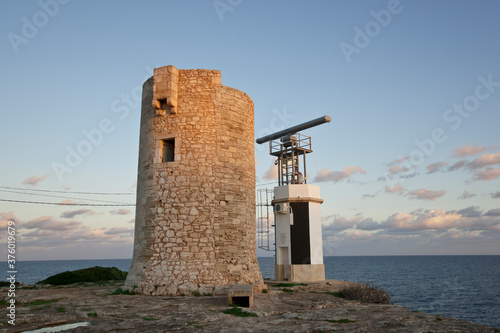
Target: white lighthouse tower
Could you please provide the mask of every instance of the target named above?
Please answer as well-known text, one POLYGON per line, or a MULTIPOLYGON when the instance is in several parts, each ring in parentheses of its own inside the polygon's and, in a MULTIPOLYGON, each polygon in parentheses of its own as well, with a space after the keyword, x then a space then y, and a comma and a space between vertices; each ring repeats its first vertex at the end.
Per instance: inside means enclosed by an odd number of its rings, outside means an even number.
POLYGON ((321 217, 321 205, 323 201, 320 197, 320 190, 319 186, 307 184, 306 155, 312 152, 311 141, 310 137, 297 133, 299 131, 331 121, 328 115, 255 140, 259 144, 269 141, 270 155, 277 157, 278 173, 278 186, 274 188, 274 198, 272 202, 274 212, 275 232, 275 281, 305 282, 320 281, 326 280, 323 259, 321 217))

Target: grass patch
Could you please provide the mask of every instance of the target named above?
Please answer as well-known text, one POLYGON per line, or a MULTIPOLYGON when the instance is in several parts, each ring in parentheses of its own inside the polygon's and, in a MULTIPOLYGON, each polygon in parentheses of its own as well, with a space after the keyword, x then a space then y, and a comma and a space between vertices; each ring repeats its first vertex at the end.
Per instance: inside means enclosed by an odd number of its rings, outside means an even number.
POLYGON ((194 291, 193 291, 192 295, 196 297, 197 297, 201 296, 200 292, 196 290, 194 291))
POLYGON ((436 317, 434 321, 436 322, 439 322, 443 320, 442 318, 437 317, 437 319, 436 317))
POLYGON ((258 315, 254 313, 247 312, 242 310, 241 308, 235 306, 223 311, 224 314, 228 314, 240 317, 258 317, 258 315))
POLYGON ((66 313, 66 311, 65 307, 57 307, 57 312, 62 313, 66 313))
POLYGON ((281 290, 279 291, 288 292, 295 292, 295 290, 294 289, 282 288, 278 290, 281 290))
POLYGON ((346 318, 347 319, 332 320, 328 320, 328 322, 335 323, 353 323, 356 321, 352 321, 346 318))
POLYGON ((118 295, 122 294, 127 295, 135 295, 135 293, 131 291, 127 290, 122 290, 122 288, 120 288, 116 289, 113 293, 110 294, 113 295, 118 295))
POLYGON ((23 306, 28 307, 32 306, 36 306, 53 303, 59 301, 59 299, 53 299, 51 300, 36 300, 29 302, 23 304, 23 306))
POLYGON ((377 286, 373 285, 365 285, 357 284, 345 288, 339 291, 338 293, 347 299, 352 300, 356 300, 367 303, 391 304, 391 300, 392 296, 385 290, 377 286))
POLYGON ((127 273, 122 271, 115 267, 104 267, 97 266, 89 268, 72 271, 68 271, 54 275, 44 280, 37 282, 37 284, 65 285, 77 283, 88 282, 94 282, 101 283, 107 281, 113 280, 117 280, 122 281, 126 279, 127 273))
POLYGON ((347 298, 344 295, 339 292, 324 292, 324 294, 326 294, 336 297, 343 298, 347 298))
POLYGON ((90 313, 87 313, 87 316, 90 317, 98 317, 98 314, 94 312, 90 313))
POLYGON ((146 317, 142 318, 143 320, 148 321, 155 321, 160 320, 160 319, 149 317, 146 317))
POLYGON ((262 292, 263 293, 267 294, 268 292, 268 290, 267 289, 263 289, 262 292))
POLYGON ((273 286, 275 287, 279 287, 277 288, 283 287, 287 288, 297 286, 308 286, 308 284, 300 283, 280 283, 273 286))

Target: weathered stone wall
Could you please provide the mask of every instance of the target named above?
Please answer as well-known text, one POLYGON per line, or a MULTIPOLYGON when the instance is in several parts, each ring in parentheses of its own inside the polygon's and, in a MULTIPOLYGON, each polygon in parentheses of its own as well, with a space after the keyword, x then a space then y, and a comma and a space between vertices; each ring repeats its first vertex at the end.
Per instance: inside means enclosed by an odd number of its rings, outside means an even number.
POLYGON ((135 239, 133 260, 125 286, 141 293, 154 295, 191 293, 196 290, 202 293, 223 293, 231 284, 252 283, 257 290, 264 286, 257 261, 255 243, 255 190, 254 123, 253 102, 244 92, 221 85, 221 71, 207 70, 178 70, 172 66, 155 69, 155 75, 144 83, 143 90, 138 177, 135 239), (163 162, 161 158, 163 139, 175 140, 175 161, 163 162), (164 90, 170 86, 177 90, 172 93, 164 90))

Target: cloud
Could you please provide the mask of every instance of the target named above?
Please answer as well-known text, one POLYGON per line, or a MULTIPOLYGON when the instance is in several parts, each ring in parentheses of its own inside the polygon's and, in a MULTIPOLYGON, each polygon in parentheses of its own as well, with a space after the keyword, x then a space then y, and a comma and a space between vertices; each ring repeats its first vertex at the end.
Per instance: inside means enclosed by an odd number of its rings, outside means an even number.
POLYGON ((105 235, 123 235, 121 234, 132 235, 134 231, 134 230, 130 228, 122 227, 119 228, 117 227, 113 228, 112 228, 104 232, 105 235))
POLYGON ((128 244, 132 247, 133 239, 133 227, 118 227, 94 229, 82 224, 81 222, 72 220, 68 221, 64 221, 58 220, 51 216, 43 216, 24 223, 17 231, 19 242, 19 247, 22 247, 24 252, 28 253, 28 251, 35 253, 41 249, 51 248, 63 251, 68 248, 75 249, 79 249, 79 253, 84 252, 91 248, 106 247, 113 244, 123 246, 123 244, 128 244))
POLYGON ((448 171, 455 171, 460 169, 464 167, 467 162, 466 160, 462 160, 455 162, 453 165, 448 168, 448 171))
POLYGON ((119 208, 121 209, 117 209, 109 212, 111 213, 109 214, 118 215, 127 215, 131 213, 131 210, 123 208, 119 208))
POLYGON ((0 212, 0 233, 7 232, 10 220, 11 221, 12 221, 16 224, 12 227, 16 228, 20 226, 21 222, 12 212, 0 212))
POLYGON ((270 166, 270 167, 266 172, 264 176, 264 179, 267 180, 277 180, 278 178, 278 166, 274 164, 270 166))
POLYGON ((490 193, 491 198, 496 199, 500 198, 500 191, 496 191, 498 192, 490 193))
POLYGON ((467 163, 467 167, 471 169, 476 169, 485 167, 497 164, 500 164, 500 152, 496 153, 490 154, 484 154, 479 157, 471 162, 467 163))
POLYGON ((437 191, 428 190, 423 188, 419 189, 408 192, 410 199, 431 200, 431 201, 443 196, 447 193, 445 190, 437 191))
POLYGON ((478 217, 482 215, 482 211, 479 210, 479 207, 475 206, 471 206, 457 211, 457 213, 464 217, 478 217))
POLYGON ((473 179, 474 180, 492 180, 498 178, 500 175, 500 168, 498 169, 491 168, 487 168, 485 169, 476 171, 475 176, 473 179))
MULTIPOLYGON (((456 162, 446 170, 451 171, 462 169, 467 169, 473 173, 472 181, 477 181, 482 180, 486 181, 495 179, 500 177, 500 168, 494 168, 493 165, 500 165, 500 152, 497 153, 485 154, 480 155, 479 157, 471 161, 464 160, 460 160, 456 162)), ((471 156, 479 153, 487 149, 492 149, 496 147, 494 146, 487 148, 483 146, 479 146, 475 147, 460 147, 455 150, 455 156, 471 156)), ((428 167, 435 166, 433 165, 429 165, 428 167)), ((429 173, 434 172, 430 170, 429 173)))
POLYGON ((483 215, 487 216, 491 216, 498 217, 500 216, 500 208, 496 209, 492 209, 488 211, 483 215))
POLYGON ((135 218, 131 219, 128 223, 136 224, 135 223, 135 218))
POLYGON ((77 202, 71 199, 66 199, 62 200, 62 201, 57 204, 59 205, 72 205, 76 203, 77 202))
POLYGON ((467 199, 475 196, 475 194, 471 193, 466 190, 464 190, 463 194, 456 199, 467 199))
POLYGON ((388 171, 390 174, 395 175, 408 171, 409 169, 400 165, 394 165, 389 168, 388 171))
POLYGON ((387 164, 389 166, 398 165, 410 159, 411 158, 410 154, 409 156, 403 157, 401 157, 387 164))
POLYGON ((403 196, 409 196, 410 199, 431 200, 431 201, 443 196, 447 193, 445 190, 437 191, 430 190, 423 188, 416 190, 408 190, 404 188, 398 183, 392 188, 388 186, 385 187, 385 193, 397 194, 403 196))
POLYGON ((448 162, 437 162, 432 164, 431 164, 426 167, 427 169, 429 174, 432 173, 434 173, 441 170, 450 163, 448 162))
POLYGON ((500 230, 500 209, 490 209, 485 213, 476 206, 472 206, 456 211, 449 211, 437 209, 429 210, 418 210, 411 213, 401 212, 397 212, 391 215, 386 219, 378 222, 370 218, 364 218, 362 219, 358 217, 350 219, 344 217, 336 216, 332 223, 323 227, 326 232, 327 239, 340 238, 344 238, 352 240, 356 239, 359 240, 373 237, 383 236, 388 239, 396 235, 412 235, 424 237, 428 239, 444 235, 451 230, 454 230, 454 234, 459 235, 480 236, 482 231, 493 231, 500 230))
POLYGON ((457 157, 463 157, 472 156, 482 152, 488 149, 483 146, 463 146, 455 149, 454 156, 457 157))
POLYGON ((392 188, 391 188, 388 186, 385 187, 385 192, 388 193, 394 193, 403 194, 406 190, 398 183, 392 188))
POLYGON ((135 192, 137 188, 137 181, 135 182, 130 186, 126 189, 129 191, 133 191, 135 192))
POLYGON ((346 179, 349 180, 351 176, 357 173, 366 174, 366 171, 359 167, 355 166, 347 166, 341 171, 332 171, 328 168, 329 169, 323 169, 319 171, 315 178, 315 182, 323 182, 332 181, 333 183, 337 183, 342 181, 346 179))
POLYGON ((340 217, 337 215, 331 215, 327 217, 326 216, 325 220, 331 219, 333 216, 333 220, 322 229, 323 233, 329 233, 330 231, 334 231, 350 229, 351 228, 356 224, 362 220, 362 216, 353 217, 355 218, 348 219, 344 217, 340 217))
POLYGON ((65 218, 72 218, 78 215, 91 215, 95 214, 95 212, 91 210, 87 209, 78 209, 80 210, 67 211, 63 212, 60 217, 65 218))
POLYGON ((55 219, 51 216, 43 216, 38 218, 30 220, 22 225, 22 228, 27 229, 42 229, 46 231, 50 230, 51 231, 65 231, 77 228, 77 227, 81 226, 81 222, 75 221, 59 221, 55 219))
POLYGON ((24 180, 23 183, 25 185, 37 186, 39 182, 40 182, 49 177, 50 176, 49 174, 45 174, 44 176, 38 177, 34 175, 29 178, 24 180))

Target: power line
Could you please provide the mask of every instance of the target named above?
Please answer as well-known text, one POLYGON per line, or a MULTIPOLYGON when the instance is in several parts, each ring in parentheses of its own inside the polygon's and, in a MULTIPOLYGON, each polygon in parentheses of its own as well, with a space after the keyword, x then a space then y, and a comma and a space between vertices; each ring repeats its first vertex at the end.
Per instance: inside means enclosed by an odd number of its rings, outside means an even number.
POLYGON ((31 189, 12 187, 0 186, 0 188, 18 190, 25 190, 43 192, 65 193, 78 194, 84 194, 105 195, 132 195, 136 193, 128 192, 94 192, 74 191, 60 191, 56 190, 36 189, 31 189))
POLYGON ((0 201, 8 202, 21 203, 39 204, 56 205, 77 206, 92 206, 109 207, 130 206, 135 206, 135 204, 97 204, 77 203, 56 203, 44 202, 28 201, 14 200, 4 199, 0 199, 0 201))
MULTIPOLYGON (((31 193, 16 191, 4 190, 0 189, 1 192, 15 193, 18 194, 32 195, 48 197, 62 198, 66 199, 83 200, 99 202, 111 203, 118 204, 123 204, 125 203, 114 201, 101 200, 95 199, 91 199, 77 198, 73 197, 61 196, 45 194, 41 194, 31 193)), ((25 190, 28 191, 30 190, 25 190)))

